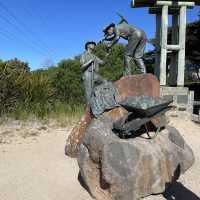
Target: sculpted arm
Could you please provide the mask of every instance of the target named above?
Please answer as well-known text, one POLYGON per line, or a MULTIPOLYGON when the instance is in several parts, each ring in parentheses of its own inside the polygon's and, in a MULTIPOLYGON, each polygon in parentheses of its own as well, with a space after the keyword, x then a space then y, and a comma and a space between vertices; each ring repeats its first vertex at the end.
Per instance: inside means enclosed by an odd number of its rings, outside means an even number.
POLYGON ((94 59, 92 57, 88 62, 85 57, 86 56, 81 56, 80 62, 82 71, 85 71, 92 63, 93 61, 94 63, 94 59))

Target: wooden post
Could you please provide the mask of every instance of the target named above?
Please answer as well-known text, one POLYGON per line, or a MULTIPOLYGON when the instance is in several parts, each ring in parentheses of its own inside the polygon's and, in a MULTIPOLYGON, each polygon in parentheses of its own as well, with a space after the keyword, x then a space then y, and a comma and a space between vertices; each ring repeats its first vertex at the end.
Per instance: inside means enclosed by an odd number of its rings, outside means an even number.
POLYGON ((156 43, 157 41, 156 46, 156 57, 155 62, 154 73, 159 80, 160 80, 160 54, 161 56, 160 47, 160 43, 161 27, 161 15, 160 13, 156 13, 156 43))
POLYGON ((167 56, 167 46, 168 30, 168 7, 169 6, 166 5, 162 6, 162 11, 161 32, 161 42, 160 47, 161 45, 161 50, 160 67, 160 85, 165 86, 166 84, 166 72, 167 56))
POLYGON ((184 82, 185 64, 185 52, 186 34, 186 11, 187 7, 185 6, 181 6, 180 11, 179 29, 179 41, 180 49, 178 55, 178 73, 177 82, 177 86, 184 86, 184 82))
MULTIPOLYGON (((176 86, 177 84, 177 79, 178 63, 178 52, 176 51, 172 51, 170 67, 169 78, 169 82, 171 86, 176 86)), ((173 45, 177 45, 178 43, 178 22, 179 16, 178 18, 178 13, 176 13, 172 15, 172 43, 173 45)))
POLYGON ((186 14, 187 8, 193 8, 195 4, 200 4, 199 0, 194 0, 190 1, 186 0, 155 0, 133 0, 135 7, 145 6, 153 6, 149 9, 149 13, 156 14, 156 39, 160 44, 156 44, 156 56, 155 71, 155 75, 159 78, 161 86, 166 86, 167 82, 167 55, 168 51, 172 52, 171 60, 170 73, 169 81, 171 86, 184 86, 185 61, 185 54, 186 32, 186 14), (168 45, 168 14, 172 16, 172 43, 168 45))

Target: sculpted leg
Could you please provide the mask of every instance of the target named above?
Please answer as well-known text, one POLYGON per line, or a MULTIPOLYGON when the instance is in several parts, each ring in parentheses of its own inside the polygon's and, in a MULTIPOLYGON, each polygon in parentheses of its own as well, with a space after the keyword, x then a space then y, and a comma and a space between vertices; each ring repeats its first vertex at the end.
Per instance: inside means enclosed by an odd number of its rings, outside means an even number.
POLYGON ((91 96, 92 92, 92 89, 91 78, 87 77, 87 78, 88 79, 84 80, 84 84, 85 94, 87 102, 88 104, 90 101, 91 96))
POLYGON ((140 69, 141 73, 146 74, 146 67, 142 58, 134 58, 134 60, 138 68, 140 69))
POLYGON ((131 61, 132 57, 130 56, 125 55, 124 58, 124 70, 123 74, 124 76, 131 75, 131 61))

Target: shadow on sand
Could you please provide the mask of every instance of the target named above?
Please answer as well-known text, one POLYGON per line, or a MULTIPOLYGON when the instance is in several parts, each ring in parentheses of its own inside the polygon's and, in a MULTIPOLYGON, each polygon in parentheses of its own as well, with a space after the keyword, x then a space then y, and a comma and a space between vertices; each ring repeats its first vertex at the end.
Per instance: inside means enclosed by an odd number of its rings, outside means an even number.
POLYGON ((82 177, 80 172, 79 170, 78 179, 78 180, 80 184, 90 195, 90 196, 94 198, 89 188, 82 177))
POLYGON ((166 191, 163 195, 167 200, 200 200, 200 198, 195 194, 191 191, 182 185, 181 183, 175 182, 175 183, 168 187, 168 189, 166 191))

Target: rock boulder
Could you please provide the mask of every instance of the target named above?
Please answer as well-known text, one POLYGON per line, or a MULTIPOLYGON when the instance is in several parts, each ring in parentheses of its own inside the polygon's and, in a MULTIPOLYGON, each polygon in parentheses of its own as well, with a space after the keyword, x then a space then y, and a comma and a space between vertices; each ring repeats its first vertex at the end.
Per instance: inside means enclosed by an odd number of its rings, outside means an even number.
MULTIPOLYGON (((121 101, 128 97, 133 96, 143 96, 141 95, 148 96, 159 97, 160 95, 160 84, 156 77, 154 75, 150 74, 144 74, 140 75, 132 75, 123 77, 119 80, 114 83, 114 84, 119 92, 118 101, 121 101)), ((81 140, 85 133, 86 129, 94 117, 92 115, 89 108, 87 107, 86 111, 79 122, 73 129, 70 134, 67 140, 65 148, 65 154, 71 157, 77 157, 77 153, 78 153, 81 140)), ((119 107, 107 112, 103 114, 109 116, 113 119, 116 120, 124 116, 127 112, 125 109, 119 107)))
POLYGON ((151 140, 145 138, 144 136, 128 139, 121 139, 112 132, 113 119, 107 116, 102 116, 98 119, 94 119, 89 125, 82 139, 80 146, 78 157, 78 162, 82 179, 91 195, 98 200, 135 200, 153 194, 159 194, 165 191, 167 185, 178 179, 181 174, 182 174, 191 167, 194 161, 194 157, 193 152, 176 129, 171 127, 162 130, 156 138, 151 140))

